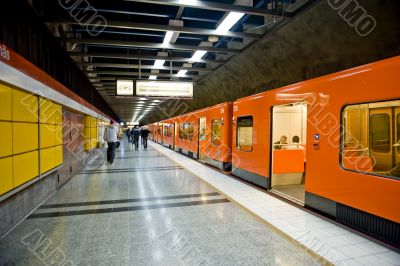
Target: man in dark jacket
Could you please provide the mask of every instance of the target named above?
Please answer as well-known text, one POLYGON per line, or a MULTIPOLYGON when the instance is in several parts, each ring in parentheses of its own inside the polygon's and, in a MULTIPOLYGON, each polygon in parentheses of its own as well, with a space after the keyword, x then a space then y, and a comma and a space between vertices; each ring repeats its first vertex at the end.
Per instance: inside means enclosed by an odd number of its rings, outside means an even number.
POLYGON ((133 128, 133 132, 131 132, 131 136, 133 137, 133 143, 135 146, 135 150, 138 150, 139 142, 140 131, 138 127, 136 126, 137 127, 133 128))
POLYGON ((147 128, 148 127, 143 127, 141 131, 141 137, 143 142, 144 148, 145 149, 147 149, 147 139, 150 132, 147 128))

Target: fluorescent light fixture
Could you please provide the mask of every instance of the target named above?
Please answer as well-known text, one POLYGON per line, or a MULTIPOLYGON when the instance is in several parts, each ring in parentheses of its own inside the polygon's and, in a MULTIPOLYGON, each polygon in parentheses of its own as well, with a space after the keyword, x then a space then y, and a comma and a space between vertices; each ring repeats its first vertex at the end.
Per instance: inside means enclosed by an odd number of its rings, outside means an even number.
POLYGON ((149 78, 149 80, 156 80, 157 78, 157 76, 155 75, 150 75, 149 78))
POLYGON ((171 97, 192 98, 193 96, 193 82, 185 81, 186 82, 180 81, 156 81, 140 80, 136 80, 136 95, 141 96, 165 97, 171 97))
POLYGON ((243 17, 244 13, 234 12, 230 12, 225 18, 222 22, 217 28, 216 31, 219 33, 225 33, 229 31, 239 20, 243 17))
POLYGON ((167 31, 163 41, 163 46, 167 46, 170 42, 172 38, 173 34, 173 31, 167 31))
POLYGON ((158 68, 163 67, 164 64, 166 60, 162 60, 158 59, 155 61, 154 67, 158 68))
POLYGON ((121 96, 119 95, 128 96, 133 96, 134 91, 133 88, 133 80, 117 80, 117 90, 116 95, 121 96))
POLYGON ((186 70, 180 70, 176 75, 176 76, 181 77, 185 76, 188 71, 186 70))
POLYGON ((160 100, 153 100, 154 103, 162 102, 160 100))
POLYGON ((149 100, 146 98, 142 97, 140 98, 138 99, 140 100, 149 100))
POLYGON ((198 60, 202 58, 202 57, 208 52, 203 50, 199 50, 195 52, 191 58, 193 60, 198 60))

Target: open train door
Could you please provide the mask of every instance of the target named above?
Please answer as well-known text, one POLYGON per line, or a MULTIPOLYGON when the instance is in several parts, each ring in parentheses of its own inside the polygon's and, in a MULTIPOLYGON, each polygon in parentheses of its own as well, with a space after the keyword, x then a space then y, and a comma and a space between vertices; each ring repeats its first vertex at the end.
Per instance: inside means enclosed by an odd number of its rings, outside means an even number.
POLYGON ((205 150, 205 146, 207 145, 207 134, 206 121, 206 117, 201 117, 199 118, 198 129, 198 158, 200 161, 204 161, 205 157, 205 154, 201 151, 204 150, 205 150))
POLYGON ((271 192, 291 200, 299 204, 303 205, 305 200, 305 173, 306 153, 305 149, 306 145, 307 107, 306 103, 300 102, 272 107, 271 148, 271 192))

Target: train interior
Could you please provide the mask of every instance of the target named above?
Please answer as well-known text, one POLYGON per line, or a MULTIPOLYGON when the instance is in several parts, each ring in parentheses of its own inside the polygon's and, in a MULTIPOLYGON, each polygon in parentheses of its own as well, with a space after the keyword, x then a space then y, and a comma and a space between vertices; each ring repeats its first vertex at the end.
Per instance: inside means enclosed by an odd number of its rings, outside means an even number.
POLYGON ((343 112, 343 124, 342 155, 341 157, 343 168, 356 171, 376 174, 393 177, 400 177, 400 100, 392 101, 352 105, 346 106, 343 112))
POLYGON ((271 151, 272 157, 271 166, 271 191, 277 194, 300 204, 304 204, 305 194, 305 176, 306 153, 305 149, 306 145, 307 107, 305 103, 300 102, 286 105, 274 106, 272 110, 272 140, 271 151))

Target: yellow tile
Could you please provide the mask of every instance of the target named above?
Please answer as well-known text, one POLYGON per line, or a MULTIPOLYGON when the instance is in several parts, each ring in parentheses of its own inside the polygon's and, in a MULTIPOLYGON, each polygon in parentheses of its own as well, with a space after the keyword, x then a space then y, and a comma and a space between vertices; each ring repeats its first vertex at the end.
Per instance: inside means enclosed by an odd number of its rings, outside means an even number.
POLYGON ((55 136, 55 145, 59 145, 63 144, 63 129, 62 125, 55 125, 55 131, 56 129, 55 136))
POLYGON ((41 149, 40 152, 40 158, 41 166, 40 170, 41 174, 42 174, 56 167, 56 151, 55 147, 50 147, 52 148, 41 149))
POLYGON ((12 155, 12 123, 10 122, 0 122, 0 148, 0 157, 2 157, 12 155))
POLYGON ((85 127, 90 127, 91 123, 91 117, 87 115, 86 117, 85 115, 85 122, 84 120, 85 127))
POLYGON ((97 128, 91 128, 91 138, 96 138, 97 140, 97 128))
POLYGON ((56 145, 56 130, 57 130, 55 125, 45 124, 40 124, 40 147, 43 148, 51 147, 56 145))
POLYGON ((37 124, 25 123, 20 123, 14 122, 13 125, 13 139, 12 137, 13 145, 13 154, 16 154, 34 150, 38 149, 38 126, 37 124))
POLYGON ((54 113, 55 111, 54 119, 54 123, 57 124, 62 125, 63 120, 63 116, 62 109, 61 105, 55 104, 54 107, 54 113))
POLYGON ((85 139, 83 140, 84 150, 87 151, 91 149, 91 139, 85 139))
POLYGON ((90 132, 91 134, 91 128, 87 127, 86 127, 84 128, 83 129, 83 134, 84 138, 91 138, 90 132))
POLYGON ((26 153, 14 156, 13 157, 13 173, 14 187, 16 187, 38 176, 38 151, 34 151, 32 152, 26 153))
POLYGON ((52 117, 52 112, 53 106, 52 102, 49 101, 45 99, 41 98, 40 101, 40 123, 52 123, 54 119, 52 117))
POLYGON ((2 84, 0 84, 0 120, 11 120, 12 118, 12 89, 2 84))
POLYGON ((12 157, 10 157, 6 158, 0 159, 0 167, 1 171, 0 182, 0 195, 1 195, 13 189, 13 184, 12 165, 12 157))
POLYGON ((38 97, 18 90, 13 89, 12 103, 12 120, 16 121, 27 122, 38 122, 38 97))
POLYGON ((58 166, 62 164, 63 162, 63 146, 61 145, 55 147, 55 165, 58 166))
POLYGON ((91 126, 89 127, 95 128, 97 124, 97 119, 95 117, 91 117, 91 126))

